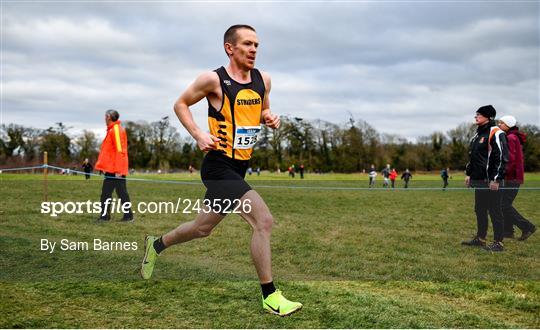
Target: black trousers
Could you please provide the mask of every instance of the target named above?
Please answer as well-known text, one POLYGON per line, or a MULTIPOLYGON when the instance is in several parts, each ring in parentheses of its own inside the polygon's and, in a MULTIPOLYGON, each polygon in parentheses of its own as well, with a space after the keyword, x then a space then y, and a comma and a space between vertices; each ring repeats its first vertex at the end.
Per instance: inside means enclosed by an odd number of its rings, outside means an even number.
POLYGON ((485 239, 487 235, 488 225, 488 212, 493 226, 494 236, 494 240, 501 242, 503 241, 504 233, 504 220, 502 212, 502 195, 501 190, 493 191, 488 189, 487 183, 485 186, 474 188, 485 188, 483 189, 475 189, 475 211, 477 219, 477 236, 481 238, 485 239))
POLYGON ((513 206, 513 202, 517 195, 519 191, 520 184, 515 182, 507 182, 504 188, 514 188, 512 189, 506 189, 502 190, 502 209, 504 220, 504 233, 510 234, 514 232, 514 225, 518 227, 522 232, 530 231, 534 226, 531 222, 524 218, 513 206))
POLYGON ((443 178, 443 189, 447 187, 448 185, 448 178, 443 178))
MULTIPOLYGON (((127 202, 130 202, 130 198, 127 189, 125 175, 120 178, 115 177, 115 173, 105 173, 105 178, 103 182, 101 197, 101 206, 102 214, 100 214, 100 217, 105 218, 110 218, 111 203, 108 204, 107 210, 105 215, 103 215, 103 211, 106 207, 106 199, 112 198, 112 194, 115 190, 122 204, 122 205, 127 202)), ((132 212, 131 207, 124 213, 124 218, 132 217, 132 212)))

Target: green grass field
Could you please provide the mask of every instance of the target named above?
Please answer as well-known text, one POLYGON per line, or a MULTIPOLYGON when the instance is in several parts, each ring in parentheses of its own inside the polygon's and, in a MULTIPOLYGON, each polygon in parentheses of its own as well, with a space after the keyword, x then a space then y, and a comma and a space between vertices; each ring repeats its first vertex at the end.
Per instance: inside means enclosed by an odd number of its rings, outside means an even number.
MULTIPOLYGON (((459 189, 442 191, 439 175, 416 175, 409 186, 425 190, 354 190, 349 188, 367 187, 366 175, 308 175, 306 180, 288 179, 286 174, 266 174, 248 179, 267 202, 275 218, 272 245, 275 282, 287 296, 304 304, 304 310, 289 317, 281 318, 262 312, 258 282, 249 254, 250 228, 238 215, 231 215, 221 223, 210 237, 171 248, 161 255, 151 281, 139 279, 138 269, 143 253, 144 234, 159 235, 192 218, 194 214, 137 214, 135 223, 95 224, 93 214, 64 214, 54 217, 40 213, 43 196, 42 175, 0 174, 2 199, 1 207, 0 260, 1 327, 170 328, 357 328, 369 327, 540 328, 540 234, 533 235, 528 241, 505 240, 505 253, 493 254, 479 249, 460 247, 460 240, 472 237, 476 227, 472 190, 459 189), (90 251, 40 251, 40 239, 90 242, 90 251), (93 239, 105 241, 136 242, 139 248, 134 251, 92 251, 93 239)), ((133 202, 170 201, 202 198, 204 190, 197 175, 139 175, 134 177, 156 180, 180 180, 184 183, 129 181, 128 188, 133 202)), ((87 183, 82 176, 50 175, 48 182, 48 201, 98 201, 102 180, 94 177, 87 183)), ((540 190, 522 190, 514 204, 525 217, 540 225, 540 190)), ((527 175, 527 187, 540 187, 540 174, 527 175)), ((449 188, 462 188, 463 176, 454 175, 449 188)), ((378 178, 377 186, 381 187, 382 179, 378 178)))

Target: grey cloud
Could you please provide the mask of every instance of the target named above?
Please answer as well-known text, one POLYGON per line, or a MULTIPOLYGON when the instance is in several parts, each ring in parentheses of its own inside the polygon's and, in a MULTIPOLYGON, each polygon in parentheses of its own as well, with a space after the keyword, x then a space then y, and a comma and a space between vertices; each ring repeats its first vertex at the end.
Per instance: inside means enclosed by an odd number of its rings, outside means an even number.
MULTIPOLYGON (((50 4, 10 3, 4 5, 2 35, 4 39, 3 70, 4 96, 2 100, 4 121, 29 122, 34 126, 49 125, 62 120, 101 131, 102 111, 111 107, 120 109, 127 120, 155 120, 164 115, 172 115, 171 106, 182 90, 200 73, 227 63, 221 44, 223 30, 235 23, 253 24, 257 29, 261 43, 257 64, 273 76, 272 107, 274 111, 312 119, 320 118, 338 123, 346 122, 350 111, 356 118, 365 120, 383 132, 398 133, 410 138, 427 134, 426 130, 447 130, 466 120, 472 120, 471 112, 480 104, 491 103, 503 112, 513 112, 520 121, 539 124, 538 91, 539 54, 538 3, 513 2, 353 3, 256 3, 246 11, 246 3, 54 3, 50 4)), ((193 108, 197 124, 206 126, 206 103, 202 102, 193 108)))

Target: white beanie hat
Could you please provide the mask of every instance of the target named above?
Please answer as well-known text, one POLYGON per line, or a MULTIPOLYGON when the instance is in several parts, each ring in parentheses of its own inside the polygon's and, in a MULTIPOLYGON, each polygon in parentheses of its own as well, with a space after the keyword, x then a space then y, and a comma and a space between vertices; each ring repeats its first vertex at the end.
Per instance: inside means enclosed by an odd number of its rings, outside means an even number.
POLYGON ((498 120, 503 122, 510 128, 514 127, 516 125, 516 121, 515 117, 514 117, 510 115, 506 115, 502 117, 498 120))

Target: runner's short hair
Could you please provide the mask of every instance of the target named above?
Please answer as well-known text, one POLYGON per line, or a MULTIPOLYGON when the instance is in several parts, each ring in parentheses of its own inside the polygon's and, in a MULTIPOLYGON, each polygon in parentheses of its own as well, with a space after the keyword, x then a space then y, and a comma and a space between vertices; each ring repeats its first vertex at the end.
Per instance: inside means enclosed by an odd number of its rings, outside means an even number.
POLYGON ((256 31, 252 26, 243 24, 239 24, 241 25, 234 25, 228 28, 225 33, 224 36, 224 43, 236 44, 236 43, 238 39, 236 31, 240 29, 247 29, 256 32, 256 31))
POLYGON ((109 115, 111 119, 113 122, 118 120, 120 115, 119 115, 118 111, 117 111, 113 109, 110 109, 106 111, 106 115, 109 115))

